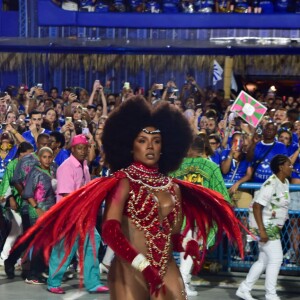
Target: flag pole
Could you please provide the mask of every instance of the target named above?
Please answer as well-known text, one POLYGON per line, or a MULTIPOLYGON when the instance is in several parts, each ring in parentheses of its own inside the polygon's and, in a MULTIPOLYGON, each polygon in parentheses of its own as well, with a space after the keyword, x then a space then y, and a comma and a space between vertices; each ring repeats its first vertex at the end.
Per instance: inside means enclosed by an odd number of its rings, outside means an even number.
POLYGON ((230 99, 231 89, 231 83, 233 63, 233 57, 227 56, 225 58, 224 75, 224 86, 223 86, 225 94, 224 98, 226 99, 230 99))

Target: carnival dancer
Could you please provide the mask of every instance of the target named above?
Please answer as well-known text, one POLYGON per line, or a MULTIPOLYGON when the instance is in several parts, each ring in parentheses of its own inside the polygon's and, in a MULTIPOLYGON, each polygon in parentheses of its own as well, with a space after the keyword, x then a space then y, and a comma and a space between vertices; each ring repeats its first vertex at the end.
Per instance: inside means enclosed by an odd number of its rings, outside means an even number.
POLYGON ((108 276, 111 299, 187 299, 183 282, 172 255, 172 251, 183 252, 194 260, 194 272, 198 273, 206 252, 207 233, 215 223, 218 227, 217 240, 220 240, 224 230, 231 240, 236 240, 242 253, 242 241, 238 221, 231 206, 226 202, 221 194, 200 186, 168 177, 166 174, 178 168, 189 147, 192 137, 190 125, 179 110, 165 102, 152 110, 143 97, 137 96, 127 100, 111 114, 106 123, 102 137, 106 161, 113 173, 111 177, 107 177, 96 179, 63 199, 41 218, 38 224, 21 239, 20 243, 34 235, 31 245, 36 249, 44 248, 44 253, 47 260, 52 247, 64 238, 65 254, 61 265, 66 261, 75 241, 78 240, 79 248, 79 262, 82 270, 85 239, 89 234, 92 242, 94 238, 94 228, 99 210, 104 199, 106 199, 102 236, 107 245, 111 247, 115 254, 108 276), (180 233, 183 215, 187 220, 187 229, 193 229, 198 240, 202 237, 204 242, 203 253, 200 254, 198 244, 195 240, 186 237, 180 233), (46 229, 47 235, 45 239, 39 238, 46 229))
MULTIPOLYGON (((173 177, 207 187, 222 194, 225 200, 229 202, 231 201, 220 170, 219 166, 205 157, 205 135, 201 134, 195 136, 189 150, 187 155, 184 159, 178 170, 170 174, 173 177)), ((193 265, 193 261, 191 257, 187 257, 184 260, 184 253, 180 253, 180 272, 184 282, 187 295, 190 296, 196 296, 198 293, 190 288, 191 274, 193 265)), ((215 234, 218 228, 213 228, 209 233, 206 243, 208 249, 213 246, 215 242, 215 234)), ((187 236, 192 236, 191 230, 188 230, 187 236)), ((202 247, 202 241, 199 241, 200 247, 202 247)))

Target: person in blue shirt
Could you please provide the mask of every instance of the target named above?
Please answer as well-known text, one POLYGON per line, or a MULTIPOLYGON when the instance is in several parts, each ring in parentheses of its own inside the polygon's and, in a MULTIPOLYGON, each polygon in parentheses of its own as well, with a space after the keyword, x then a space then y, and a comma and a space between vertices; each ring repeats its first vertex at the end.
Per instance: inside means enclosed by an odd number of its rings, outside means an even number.
POLYGON ((65 144, 65 138, 63 134, 59 132, 55 131, 54 131, 49 134, 50 135, 51 149, 53 150, 54 158, 54 162, 59 166, 70 156, 70 152, 66 149, 64 148, 65 144))
POLYGON ((214 154, 210 156, 209 155, 209 159, 215 163, 219 166, 220 166, 221 162, 221 140, 219 135, 217 134, 212 134, 208 136, 209 144, 211 148, 214 152, 214 154))
POLYGON ((260 0, 259 5, 260 9, 261 7, 261 11, 263 14, 267 14, 274 13, 274 5, 272 0, 260 0))
POLYGON ((42 113, 38 111, 33 110, 30 114, 29 129, 30 130, 25 131, 22 135, 26 141, 27 141, 33 145, 35 152, 37 148, 36 146, 36 142, 38 135, 42 133, 46 133, 48 134, 52 131, 42 128, 41 125, 43 121, 42 114, 42 113))
POLYGON ((232 135, 231 150, 223 150, 221 154, 221 170, 223 174, 224 181, 228 183, 233 182, 233 186, 229 190, 230 194, 234 194, 242 183, 249 181, 251 178, 251 162, 247 161, 245 153, 243 153, 243 136, 241 132, 236 132, 232 135))
MULTIPOLYGON (((296 151, 297 151, 299 147, 297 143, 293 142, 293 138, 292 133, 289 129, 285 128, 282 128, 278 130, 278 141, 282 143, 286 146, 288 154, 289 157, 291 158, 296 151)), ((291 162, 294 163, 294 161, 291 162)))
POLYGON ((277 127, 276 123, 271 121, 266 124, 263 130, 263 140, 257 143, 254 149, 254 154, 252 162, 252 166, 253 180, 255 182, 262 183, 266 181, 272 174, 270 167, 270 162, 275 155, 279 154, 288 155, 288 152, 286 147, 283 143, 276 141, 277 127))

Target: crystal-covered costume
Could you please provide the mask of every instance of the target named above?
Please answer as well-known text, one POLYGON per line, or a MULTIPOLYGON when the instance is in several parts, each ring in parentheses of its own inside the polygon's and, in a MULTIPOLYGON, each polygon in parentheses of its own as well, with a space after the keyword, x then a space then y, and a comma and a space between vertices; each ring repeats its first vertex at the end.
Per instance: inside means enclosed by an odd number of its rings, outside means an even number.
MULTIPOLYGON (((157 298, 152 294, 151 299, 186 299, 184 288, 180 274, 172 255, 172 251, 186 252, 191 245, 185 244, 184 238, 180 233, 183 214, 187 218, 187 228, 195 230, 198 236, 206 241, 207 234, 214 221, 220 230, 217 238, 220 239, 224 230, 231 241, 235 239, 242 253, 242 244, 238 221, 235 217, 231 206, 226 202, 221 194, 197 185, 168 177, 158 172, 157 168, 148 168, 138 163, 133 163, 128 167, 116 172, 111 177, 95 179, 85 186, 64 198, 39 219, 34 227, 29 230, 20 242, 25 240, 34 233, 34 237, 29 248, 33 245, 35 250, 42 247, 47 261, 52 247, 64 238, 66 258, 79 233, 79 257, 82 271, 83 251, 85 236, 89 233, 93 242, 94 232, 98 211, 104 199, 107 199, 108 205, 119 205, 118 199, 113 197, 122 186, 121 182, 125 180, 129 186, 128 198, 125 202, 121 222, 117 220, 110 220, 103 225, 102 235, 105 242, 114 250, 116 255, 109 273, 109 280, 111 299, 149 299, 148 283, 145 278, 145 274, 132 267, 133 260, 139 254, 143 254, 158 273, 165 285, 165 294, 161 290, 157 298)), ((196 250, 199 254, 197 243, 196 250)))

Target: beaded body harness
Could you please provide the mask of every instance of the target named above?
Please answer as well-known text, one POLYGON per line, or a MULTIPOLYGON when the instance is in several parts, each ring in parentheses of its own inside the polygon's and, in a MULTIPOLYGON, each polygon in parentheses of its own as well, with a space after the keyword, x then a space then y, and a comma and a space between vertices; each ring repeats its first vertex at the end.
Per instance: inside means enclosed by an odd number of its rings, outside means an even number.
POLYGON ((171 178, 159 173, 157 168, 152 168, 150 169, 141 164, 134 163, 127 168, 122 170, 126 175, 129 180, 130 188, 130 194, 124 209, 124 213, 139 230, 144 232, 144 235, 146 240, 147 252, 146 256, 152 266, 156 268, 162 279, 167 270, 167 265, 170 255, 171 233, 177 221, 177 217, 180 209, 180 205, 175 192, 172 180, 171 178), (157 198, 154 193, 160 191, 169 191, 176 201, 174 207, 166 217, 160 219, 159 214, 159 204, 157 198))

